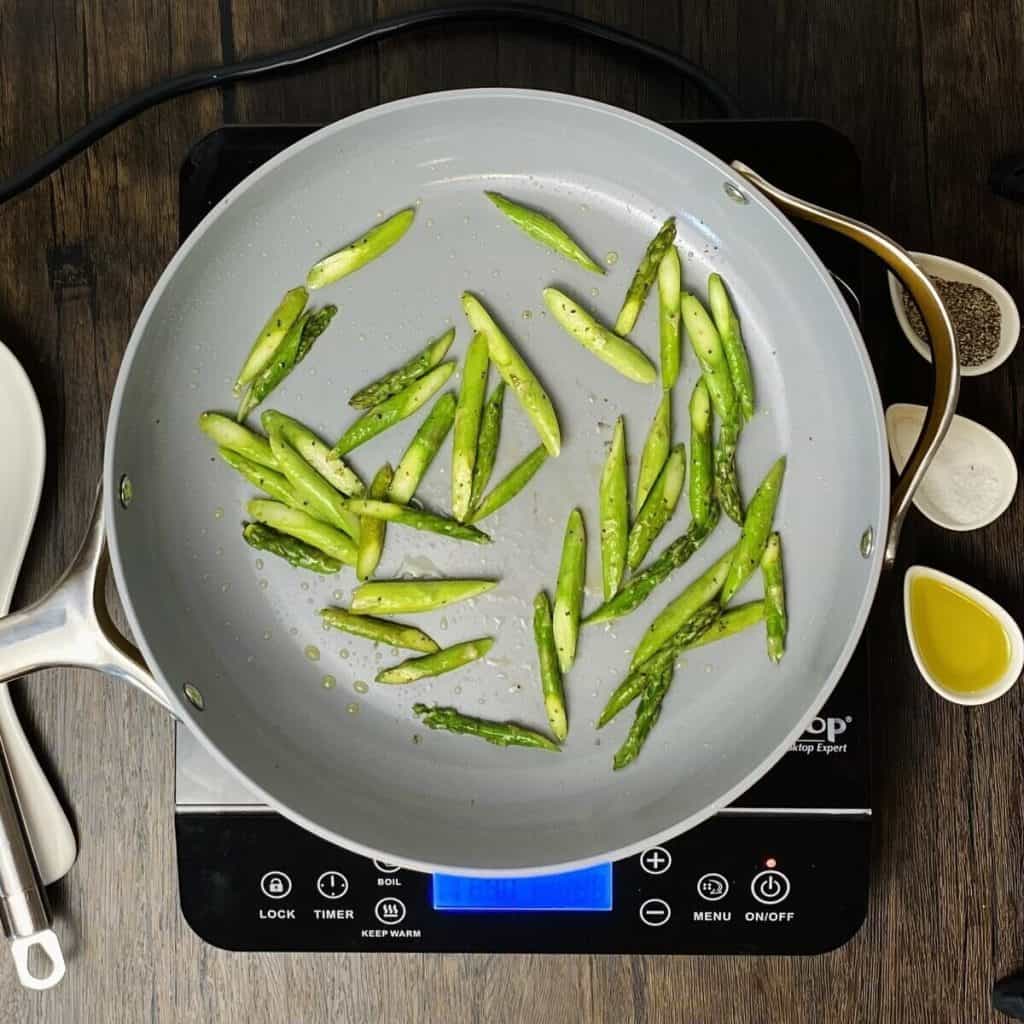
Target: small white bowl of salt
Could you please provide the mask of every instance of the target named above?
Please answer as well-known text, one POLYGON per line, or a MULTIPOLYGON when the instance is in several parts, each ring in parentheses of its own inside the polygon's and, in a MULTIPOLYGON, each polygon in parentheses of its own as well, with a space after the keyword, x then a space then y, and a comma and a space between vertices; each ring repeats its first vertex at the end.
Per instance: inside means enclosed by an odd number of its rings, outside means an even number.
MULTIPOLYGON (((914 505, 928 518, 945 529, 962 532, 978 529, 995 521, 1009 507, 1017 487, 1019 470, 1008 446, 990 430, 967 418, 956 415, 914 498, 914 505)), ((885 417, 890 452, 897 472, 902 472, 922 429, 927 410, 923 405, 895 404, 886 409, 885 417)))
MULTIPOLYGON (((987 373, 999 366, 1012 354, 1019 338, 1021 325, 1019 311, 1009 292, 991 277, 967 265, 940 256, 910 251, 911 258, 930 277, 947 309, 959 343, 961 371, 964 376, 975 376, 987 373)), ((931 362, 931 350, 924 324, 917 306, 898 280, 889 272, 889 291, 894 312, 906 338, 927 361, 931 362)))

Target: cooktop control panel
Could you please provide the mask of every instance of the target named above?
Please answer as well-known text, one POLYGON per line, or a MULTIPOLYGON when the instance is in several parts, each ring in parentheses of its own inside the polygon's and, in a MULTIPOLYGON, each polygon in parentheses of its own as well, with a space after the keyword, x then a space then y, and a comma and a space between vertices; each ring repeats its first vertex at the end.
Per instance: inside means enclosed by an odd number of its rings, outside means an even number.
POLYGON ((843 944, 860 928, 866 907, 869 828, 866 816, 804 818, 775 815, 722 814, 689 833, 615 864, 602 864, 569 874, 521 879, 484 879, 422 874, 346 852, 302 830, 272 812, 178 815, 179 870, 191 880, 182 890, 182 910, 190 926, 209 943, 233 950, 314 951, 689 953, 819 953, 843 944))

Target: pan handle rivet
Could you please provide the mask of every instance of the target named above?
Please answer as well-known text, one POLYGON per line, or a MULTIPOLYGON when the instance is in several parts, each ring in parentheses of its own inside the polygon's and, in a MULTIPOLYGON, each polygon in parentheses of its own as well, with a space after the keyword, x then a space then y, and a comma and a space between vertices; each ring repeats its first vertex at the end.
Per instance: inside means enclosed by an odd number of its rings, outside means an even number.
POLYGON ((185 696, 188 700, 197 710, 202 711, 205 709, 205 702, 203 696, 196 686, 190 683, 185 683, 183 689, 185 696))
POLYGON ((867 558, 871 555, 874 545, 874 533, 873 528, 869 526, 864 532, 860 538, 859 549, 862 557, 867 558))
POLYGON ((728 198, 739 204, 744 205, 749 203, 749 198, 738 186, 731 181, 726 180, 723 185, 723 190, 728 198))
POLYGON ((133 486, 130 478, 126 475, 122 475, 119 485, 119 500, 122 507, 126 509, 131 504, 133 497, 133 486))

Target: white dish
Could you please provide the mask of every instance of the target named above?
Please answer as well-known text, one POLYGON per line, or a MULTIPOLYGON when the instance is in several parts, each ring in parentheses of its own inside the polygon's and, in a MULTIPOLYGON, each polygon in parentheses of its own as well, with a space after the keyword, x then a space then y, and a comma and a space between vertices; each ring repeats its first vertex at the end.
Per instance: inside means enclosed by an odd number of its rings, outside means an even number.
MULTIPOLYGON (((962 532, 978 529, 995 521, 1010 505, 1017 488, 1018 469, 1011 450, 996 434, 970 419, 957 414, 914 499, 914 505, 928 518, 945 529, 962 532)), ((886 428, 891 456, 897 472, 901 472, 920 434, 927 411, 924 406, 909 404, 894 404, 886 410, 886 428)))
MULTIPOLYGON (((999 307, 1001 320, 1000 337, 997 349, 989 359, 975 366, 960 365, 962 376, 976 376, 989 372, 1002 364, 1011 354, 1016 346, 1020 333, 1020 318, 1018 309, 1013 299, 1006 289, 991 277, 967 265, 943 257, 911 251, 909 256, 929 275, 947 280, 972 284, 988 292, 996 301, 999 307)), ((910 324, 903 303, 903 287, 890 272, 888 278, 890 297, 895 315, 905 336, 922 357, 931 363, 931 349, 927 342, 918 335, 910 324)))
POLYGON ((945 699, 961 705, 974 706, 989 703, 1004 695, 1018 680, 1024 667, 1024 638, 1015 620, 996 602, 982 592, 952 576, 926 566, 914 565, 907 569, 904 580, 904 603, 905 625, 914 659, 919 671, 931 688, 945 699), (930 578, 945 584, 970 598, 994 616, 1004 628, 1010 647, 1010 655, 1007 669, 999 680, 986 689, 973 693, 953 692, 943 687, 927 670, 917 644, 912 624, 910 595, 913 582, 920 578, 930 578))

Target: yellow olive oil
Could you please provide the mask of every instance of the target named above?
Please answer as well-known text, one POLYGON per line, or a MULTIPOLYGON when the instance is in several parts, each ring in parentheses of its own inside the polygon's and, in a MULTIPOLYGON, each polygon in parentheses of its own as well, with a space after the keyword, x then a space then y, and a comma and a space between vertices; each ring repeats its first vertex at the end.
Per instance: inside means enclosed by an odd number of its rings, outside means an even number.
POLYGON ((910 593, 911 623, 917 648, 926 669, 939 685, 953 693, 970 694, 985 690, 1000 680, 1009 665, 1011 652, 1009 639, 1003 626, 995 616, 969 596, 941 580, 923 576, 913 580, 910 593))

